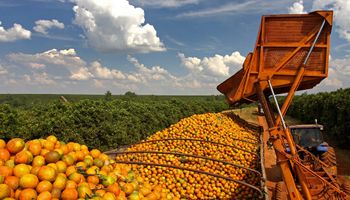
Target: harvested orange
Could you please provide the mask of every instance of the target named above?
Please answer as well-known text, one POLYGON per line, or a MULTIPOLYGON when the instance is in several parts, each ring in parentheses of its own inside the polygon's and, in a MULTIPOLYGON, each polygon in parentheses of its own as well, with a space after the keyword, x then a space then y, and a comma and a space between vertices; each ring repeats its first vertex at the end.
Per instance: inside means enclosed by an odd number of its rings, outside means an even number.
POLYGON ((26 174, 22 176, 19 181, 19 184, 21 188, 34 188, 38 185, 39 181, 37 177, 38 176, 36 176, 32 174, 26 174))
POLYGON ((19 200, 30 200, 37 199, 37 192, 33 189, 28 189, 30 188, 26 189, 25 189, 20 192, 19 196, 19 200))
POLYGON ((6 149, 0 148, 0 160, 6 161, 10 159, 10 152, 6 149))
POLYGON ((29 174, 30 172, 31 171, 29 166, 25 164, 20 164, 16 165, 13 169, 13 174, 18 177, 21 177, 26 174, 29 174))
POLYGON ((13 174, 13 169, 11 167, 5 166, 0 166, 0 176, 5 176, 3 177, 10 176, 13 174))
POLYGON ((23 139, 19 138, 15 138, 13 139, 12 139, 8 142, 6 146, 9 152, 13 154, 15 154, 23 150, 23 149, 25 145, 25 143, 23 139))
POLYGON ((16 190, 19 186, 19 178, 15 176, 7 176, 6 178, 5 176, 4 183, 7 184, 11 189, 16 190))
POLYGON ((64 190, 63 191, 61 195, 62 200, 74 200, 78 199, 78 193, 76 189, 70 188, 68 188, 64 190))
POLYGON ((0 184, 0 199, 7 198, 5 197, 10 197, 11 193, 11 190, 9 186, 5 184, 0 184))
POLYGON ((56 151, 51 151, 45 154, 45 159, 46 163, 55 163, 60 160, 60 156, 61 157, 59 153, 56 151))
POLYGON ((49 191, 49 192, 51 191, 53 187, 52 183, 46 180, 40 182, 39 183, 36 187, 36 191, 39 193, 41 193, 45 191, 49 191))
POLYGON ((46 191, 42 192, 38 195, 37 200, 51 200, 52 199, 52 195, 49 191, 46 191))
POLYGON ((37 175, 40 180, 46 180, 51 182, 55 180, 56 178, 56 170, 53 168, 49 166, 42 166, 39 170, 37 175))

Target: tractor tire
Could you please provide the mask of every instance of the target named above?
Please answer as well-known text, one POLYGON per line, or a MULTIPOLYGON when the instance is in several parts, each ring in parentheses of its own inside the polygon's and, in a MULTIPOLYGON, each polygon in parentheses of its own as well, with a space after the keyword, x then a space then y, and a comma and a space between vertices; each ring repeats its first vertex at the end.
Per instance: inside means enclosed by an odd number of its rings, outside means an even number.
POLYGON ((326 164, 331 167, 331 166, 335 166, 337 165, 335 152, 333 147, 329 147, 327 152, 323 153, 321 156, 321 160, 326 164))

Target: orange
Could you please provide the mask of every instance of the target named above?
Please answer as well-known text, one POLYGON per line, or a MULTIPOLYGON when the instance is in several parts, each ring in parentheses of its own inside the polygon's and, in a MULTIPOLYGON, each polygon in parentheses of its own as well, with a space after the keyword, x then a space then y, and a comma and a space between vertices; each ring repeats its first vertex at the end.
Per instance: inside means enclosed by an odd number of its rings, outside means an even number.
POLYGON ((60 175, 57 175, 56 179, 53 184, 53 187, 57 188, 62 190, 63 189, 66 187, 66 182, 67 180, 65 176, 58 174, 60 175))
POLYGON ((64 190, 63 191, 61 195, 62 200, 74 200, 78 199, 78 193, 76 189, 70 188, 68 188, 64 190))
POLYGON ((40 182, 39 183, 36 188, 36 191, 39 193, 41 193, 45 191, 49 191, 50 192, 52 190, 53 186, 51 183, 51 182, 45 180, 40 182))
POLYGON ((33 156, 29 151, 25 150, 22 151, 16 154, 14 160, 16 164, 21 163, 26 164, 30 164, 28 163, 32 162, 33 158, 33 156))
POLYGON ((71 180, 67 180, 66 183, 66 188, 74 188, 74 190, 77 186, 77 183, 71 180))
POLYGON ((58 141, 57 138, 53 135, 51 135, 47 137, 46 140, 52 142, 52 143, 56 143, 58 141))
POLYGON ((43 147, 48 150, 50 151, 54 150, 55 144, 54 143, 50 141, 47 141, 43 143, 43 147))
POLYGON ((0 139, 0 149, 2 149, 6 147, 6 142, 2 139, 0 139))
POLYGON ((14 159, 14 155, 13 157, 11 156, 9 161, 8 159, 5 163, 5 165, 11 168, 14 168, 15 164, 14 159))
POLYGON ((33 167, 40 166, 40 167, 44 165, 45 165, 45 158, 43 156, 39 155, 37 156, 35 156, 33 160, 32 165, 33 167))
POLYGON ((78 185, 81 181, 82 182, 83 179, 83 175, 79 173, 75 172, 74 172, 68 176, 68 179, 73 181, 77 183, 78 185))
POLYGON ((56 170, 53 168, 49 166, 42 166, 39 170, 37 175, 40 180, 46 180, 51 182, 55 180, 56 178, 56 170))
POLYGON ((103 195, 102 199, 105 200, 116 200, 116 196, 112 193, 111 192, 107 192, 103 195))
POLYGON ((88 184, 83 184, 79 186, 78 186, 77 190, 78 192, 78 196, 81 198, 85 198, 91 196, 92 192, 88 184))
POLYGON ((19 200, 32 200, 37 198, 37 192, 33 189, 28 189, 30 188, 26 189, 25 189, 20 192, 19 196, 19 200))
POLYGON ((67 166, 73 165, 75 161, 73 157, 70 155, 64 155, 62 159, 62 161, 66 162, 67 166))
POLYGON ((67 164, 63 161, 59 161, 57 162, 56 163, 57 171, 58 173, 62 173, 66 172, 67 168, 67 164))
POLYGON ((85 164, 86 162, 86 166, 89 167, 93 165, 93 158, 92 157, 88 157, 86 156, 83 161, 85 164))
POLYGON ((96 189, 95 193, 98 197, 102 197, 106 192, 105 190, 101 189, 97 190, 96 189))
POLYGON ((92 149, 90 152, 90 153, 93 158, 97 158, 101 153, 100 150, 96 149, 92 149))
POLYGON ((58 161, 59 161, 61 156, 60 155, 57 151, 51 151, 45 154, 45 159, 46 163, 54 163, 58 161))
POLYGON ((0 166, 0 176, 5 176, 3 177, 10 176, 13 174, 13 169, 7 166, 0 166))
POLYGON ((0 152, 0 160, 6 161, 10 159, 10 152, 6 149, 2 149, 1 147, 0 152))
POLYGON ((73 150, 76 151, 80 151, 81 149, 80 144, 78 143, 74 143, 73 146, 73 150))
POLYGON ((95 158, 93 161, 93 164, 98 167, 100 168, 104 166, 104 162, 100 159, 99 158, 95 158))
POLYGON ((18 188, 19 184, 19 178, 15 176, 9 176, 5 177, 4 183, 8 185, 11 189, 16 190, 18 188))
POLYGON ((88 176, 87 179, 88 184, 89 183, 94 183, 92 184, 97 185, 99 182, 99 178, 96 176, 88 176))
POLYGON ((62 189, 56 188, 54 187, 51 192, 52 198, 55 198, 60 199, 61 195, 62 189))
POLYGON ((35 188, 38 184, 39 182, 38 177, 32 174, 26 174, 22 176, 19 181, 19 184, 21 188, 35 188))
POLYGON ((37 175, 41 167, 39 166, 35 166, 34 168, 33 166, 30 172, 32 174, 37 175))
POLYGON ((117 196, 119 195, 121 191, 119 186, 118 183, 113 183, 113 184, 108 186, 107 191, 112 193, 117 196))
POLYGON ((76 153, 77 161, 82 161, 84 159, 85 155, 82 151, 77 151, 76 153))
POLYGON ((18 177, 20 177, 26 174, 29 174, 30 172, 30 167, 28 165, 24 164, 20 164, 16 165, 13 169, 13 174, 18 177))
POLYGON ((51 151, 47 149, 42 149, 40 155, 42 156, 44 156, 49 152, 51 151))
POLYGON ((77 171, 77 170, 75 166, 69 166, 68 168, 67 166, 66 172, 66 176, 68 176, 73 173, 77 171))
POLYGON ((13 154, 17 153, 23 150, 23 149, 25 145, 25 143, 23 139, 19 138, 14 138, 12 139, 8 142, 6 146, 9 152, 13 154))
POLYGON ((40 154, 41 152, 42 147, 40 143, 41 142, 31 142, 29 145, 28 150, 35 156, 40 154))
POLYGON ((5 184, 0 184, 0 199, 7 198, 5 197, 10 197, 11 193, 11 190, 9 186, 5 184))
POLYGON ((42 192, 38 195, 37 200, 51 200, 52 199, 52 195, 49 191, 46 191, 42 192))

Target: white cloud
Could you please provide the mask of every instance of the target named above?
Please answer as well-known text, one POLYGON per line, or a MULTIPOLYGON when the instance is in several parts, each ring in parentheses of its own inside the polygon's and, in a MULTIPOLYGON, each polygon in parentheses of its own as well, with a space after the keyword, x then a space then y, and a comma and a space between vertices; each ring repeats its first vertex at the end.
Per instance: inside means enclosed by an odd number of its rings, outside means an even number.
POLYGON ((327 0, 329 1, 321 0, 315 0, 313 3, 313 10, 328 9, 330 9, 334 11, 334 23, 336 27, 336 30, 340 36, 350 42, 350 19, 349 21, 350 15, 350 2, 347 0, 327 0))
POLYGON ((32 28, 35 30, 35 31, 43 34, 46 35, 48 34, 48 29, 56 28, 61 29, 65 28, 64 27, 64 24, 55 19, 51 20, 38 20, 34 23, 37 25, 32 28))
POLYGON ((23 28, 20 24, 14 23, 13 27, 10 28, 6 30, 2 25, 1 27, 1 20, 0 23, 0 42, 10 42, 22 39, 30 39, 31 37, 31 33, 30 31, 23 28))
POLYGON ((191 4, 198 4, 199 2, 199 0, 131 0, 131 1, 136 3, 137 5, 155 7, 160 8, 164 8, 179 7, 191 4))
POLYGON ((41 72, 43 73, 34 73, 33 75, 33 79, 30 81, 33 81, 41 85, 49 85, 56 84, 56 82, 45 72, 41 72))
POLYGON ((200 59, 196 57, 185 57, 185 55, 181 53, 178 54, 181 60, 183 66, 185 67, 194 73, 202 73, 206 75, 212 76, 223 77, 228 76, 232 73, 230 72, 237 71, 240 67, 241 69, 242 64, 244 61, 245 57, 243 57, 237 50, 230 55, 226 55, 224 56, 216 54, 212 57, 205 57, 201 59, 200 59))
POLYGON ((124 74, 120 71, 115 69, 110 69, 101 65, 98 61, 94 61, 91 65, 91 70, 95 77, 103 79, 124 79, 126 78, 124 74))
POLYGON ((303 2, 302 0, 297 0, 299 1, 294 2, 292 6, 288 8, 289 13, 292 14, 303 14, 307 12, 304 11, 304 7, 303 2))
POLYGON ((90 0, 76 0, 76 5, 73 9, 75 13, 74 23, 81 27, 84 31, 86 37, 89 44, 96 49, 104 52, 125 51, 143 52, 158 51, 164 51, 165 49, 163 44, 157 36, 157 32, 153 26, 149 24, 145 24, 144 10, 140 8, 137 8, 132 5, 131 6, 127 0, 102 0, 98 1, 90 0))
POLYGON ((4 75, 8 73, 8 70, 6 69, 1 65, 0 66, 0 75, 4 75))

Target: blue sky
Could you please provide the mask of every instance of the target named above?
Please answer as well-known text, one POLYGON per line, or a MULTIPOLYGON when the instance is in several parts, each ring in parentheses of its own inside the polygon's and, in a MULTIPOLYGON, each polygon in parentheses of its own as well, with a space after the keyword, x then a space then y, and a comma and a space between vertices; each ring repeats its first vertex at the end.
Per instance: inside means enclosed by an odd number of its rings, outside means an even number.
POLYGON ((109 90, 114 94, 122 94, 129 90, 141 94, 182 94, 186 95, 219 94, 216 90, 217 85, 239 70, 246 54, 253 48, 262 14, 296 13, 304 13, 319 9, 334 9, 334 22, 332 36, 331 60, 328 78, 310 92, 329 91, 350 86, 350 65, 350 7, 347 0, 312 0, 303 2, 299 0, 216 0, 76 0, 0 0, 0 82, 0 93, 69 93, 102 94, 109 90))

